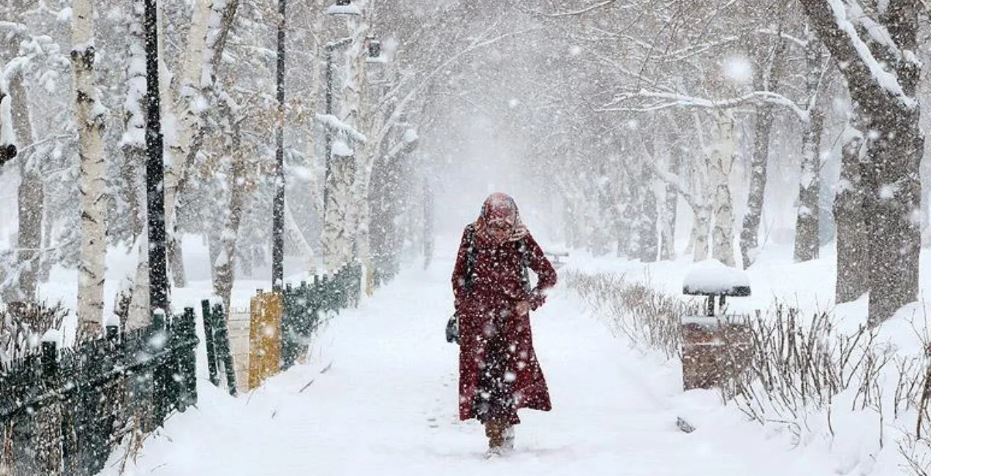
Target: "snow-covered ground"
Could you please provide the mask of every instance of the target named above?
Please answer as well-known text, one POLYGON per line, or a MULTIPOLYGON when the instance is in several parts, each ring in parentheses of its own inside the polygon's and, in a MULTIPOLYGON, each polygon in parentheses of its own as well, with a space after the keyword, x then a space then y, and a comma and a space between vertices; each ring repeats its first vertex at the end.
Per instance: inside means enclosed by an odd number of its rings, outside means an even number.
MULTIPOLYGON (((554 407, 552 412, 522 411, 523 424, 517 428, 517 450, 509 457, 484 460, 486 441, 481 426, 473 421, 457 422, 457 348, 444 342, 444 325, 452 307, 448 280, 450 256, 437 259, 428 271, 409 267, 358 308, 346 311, 319 330, 307 363, 274 377, 254 392, 233 399, 207 382, 201 348, 198 407, 174 416, 146 442, 137 460, 125 463, 125 474, 187 475, 196 474, 326 474, 349 475, 394 474, 740 475, 745 474, 790 475, 850 474, 822 445, 792 449, 786 435, 746 421, 735 408, 722 405, 714 391, 682 391, 679 363, 630 348, 625 340, 613 336, 603 320, 591 315, 571 291, 557 287, 546 306, 533 315, 536 349, 550 387, 554 407), (698 428, 691 434, 680 432, 674 423, 680 415, 698 428)), ((104 474, 118 474, 122 456, 121 448, 112 457, 104 474)))
MULTIPOLYGON (((866 294, 856 301, 835 305, 836 268, 836 250, 834 245, 822 247, 819 259, 801 263, 793 263, 793 245, 764 247, 756 262, 744 272, 749 278, 752 291, 752 296, 728 298, 727 304, 731 312, 748 313, 773 307, 775 301, 801 309, 807 318, 814 312, 830 312, 842 333, 850 333, 866 322, 868 311, 866 294)), ((586 273, 609 273, 621 275, 627 280, 674 295, 681 295, 684 281, 695 265, 690 255, 680 256, 676 260, 647 263, 619 258, 612 255, 592 256, 575 250, 565 269, 586 273)), ((931 249, 923 249, 920 256, 920 302, 906 305, 880 327, 882 339, 894 341, 903 352, 921 352, 921 345, 913 328, 913 324, 921 331, 929 313, 930 297, 931 249)))

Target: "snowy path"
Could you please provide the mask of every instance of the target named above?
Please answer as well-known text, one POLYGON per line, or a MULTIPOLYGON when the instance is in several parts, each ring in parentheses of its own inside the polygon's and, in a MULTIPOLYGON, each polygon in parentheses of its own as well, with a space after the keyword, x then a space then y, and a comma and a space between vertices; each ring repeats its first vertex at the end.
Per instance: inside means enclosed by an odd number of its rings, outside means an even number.
POLYGON ((722 407, 711 392, 681 392, 678 364, 629 349, 624 339, 613 337, 603 322, 592 316, 565 289, 557 289, 546 306, 534 315, 535 345, 549 384, 554 408, 552 412, 522 411, 515 453, 500 459, 484 460, 485 437, 478 422, 456 420, 456 347, 443 341, 443 326, 451 308, 447 276, 450 263, 438 262, 428 271, 409 269, 356 310, 347 311, 320 331, 309 362, 274 378, 258 391, 234 399, 204 384, 198 408, 172 418, 158 436, 147 440, 138 461, 127 465, 126 474, 223 475, 334 474, 338 475, 411 474, 678 475, 713 474, 831 475, 829 460, 813 451, 790 451, 784 437, 766 438, 761 427, 742 421, 734 409, 722 407), (678 413, 699 427, 692 435, 679 432, 674 423, 678 413))

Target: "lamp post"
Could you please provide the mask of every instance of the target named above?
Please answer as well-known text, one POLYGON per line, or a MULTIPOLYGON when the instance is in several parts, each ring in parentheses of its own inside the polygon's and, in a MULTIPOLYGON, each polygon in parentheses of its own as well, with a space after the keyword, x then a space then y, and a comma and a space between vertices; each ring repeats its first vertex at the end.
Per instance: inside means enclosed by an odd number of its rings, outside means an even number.
POLYGON ((284 178, 283 129, 285 117, 285 37, 286 15, 286 0, 279 0, 279 19, 277 40, 276 93, 279 108, 276 135, 276 166, 275 170, 276 189, 273 204, 272 283, 272 287, 275 292, 280 292, 283 286, 283 270, 284 244, 283 240, 284 226, 285 182, 284 178))
POLYGON ((144 22, 146 61, 147 99, 145 107, 146 121, 145 137, 147 158, 146 173, 147 216, 150 310, 152 314, 169 312, 169 282, 167 278, 166 247, 166 234, 164 204, 163 136, 161 131, 158 63, 157 0, 145 0, 144 22))

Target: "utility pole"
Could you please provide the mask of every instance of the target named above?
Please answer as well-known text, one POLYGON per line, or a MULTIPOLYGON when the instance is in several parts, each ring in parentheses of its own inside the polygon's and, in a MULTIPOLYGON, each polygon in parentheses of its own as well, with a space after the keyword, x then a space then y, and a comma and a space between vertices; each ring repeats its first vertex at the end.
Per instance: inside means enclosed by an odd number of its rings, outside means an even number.
POLYGON ((169 314, 169 282, 167 276, 166 249, 166 233, 164 213, 164 192, 163 139, 160 120, 160 99, 158 79, 158 63, 157 0, 145 0, 144 22, 145 38, 147 94, 146 109, 146 128, 145 133, 147 157, 146 179, 149 281, 150 287, 150 310, 154 315, 157 311, 169 314))
POLYGON ((276 136, 276 191, 273 204, 273 233, 272 256, 272 286, 274 291, 280 291, 283 285, 283 267, 284 245, 283 241, 284 225, 285 182, 284 178, 283 129, 285 117, 285 44, 286 10, 286 0, 279 0, 279 18, 277 42, 277 87, 276 94, 279 106, 276 136))

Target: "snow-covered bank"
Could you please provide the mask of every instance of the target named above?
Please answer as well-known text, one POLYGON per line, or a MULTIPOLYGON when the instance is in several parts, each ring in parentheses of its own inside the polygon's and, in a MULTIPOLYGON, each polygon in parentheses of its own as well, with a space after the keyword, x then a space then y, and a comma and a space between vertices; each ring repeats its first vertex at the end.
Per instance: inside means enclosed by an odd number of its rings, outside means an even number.
MULTIPOLYGON (((576 296, 558 287, 547 305, 533 316, 537 352, 550 386, 554 408, 550 413, 523 411, 523 424, 517 428, 517 451, 506 458, 484 461, 485 437, 478 422, 457 422, 456 349, 444 341, 443 327, 452 305, 448 278, 450 259, 438 259, 428 271, 409 268, 355 310, 346 311, 319 331, 307 362, 269 380, 261 389, 234 399, 208 385, 201 365, 199 407, 171 417, 157 434, 146 441, 137 460, 125 463, 125 474, 326 474, 349 475, 390 474, 589 474, 600 475, 705 474, 832 475, 838 465, 828 452, 792 450, 784 437, 745 420, 736 408, 723 406, 713 391, 682 392, 679 363, 629 347, 626 340, 615 338, 602 320, 594 319, 576 296), (685 434, 674 426, 678 415, 697 425, 695 433, 685 434)), ((122 453, 119 448, 104 474, 116 474, 122 453)))
MULTIPOLYGON (((918 467, 916 475, 929 470, 929 363, 928 304, 922 302, 910 303, 876 329, 862 328, 867 312, 864 300, 833 307, 802 306, 777 287, 771 301, 750 305, 753 299, 733 298, 737 312, 760 310, 762 319, 749 319, 754 349, 747 373, 729 384, 720 395, 771 432, 786 433, 788 443, 806 452, 835 457, 837 474, 879 475, 902 474, 918 467)), ((679 352, 679 323, 682 313, 691 312, 682 302, 694 299, 678 295, 678 287, 662 287, 662 282, 649 276, 685 276, 685 263, 610 263, 584 257, 568 269, 567 281, 596 312, 638 347, 676 357, 679 352), (579 271, 587 268, 601 271, 579 271)), ((807 282, 815 263, 805 265, 767 263, 768 268, 807 282)), ((826 290, 819 288, 808 291, 820 297, 826 290)))
MULTIPOLYGON (((822 247, 819 259, 802 263, 793 263, 791 246, 772 246, 764 249, 756 262, 745 271, 749 277, 752 290, 752 296, 731 298, 727 301, 730 311, 737 313, 747 313, 772 307, 776 301, 799 308, 807 314, 818 312, 829 312, 834 315, 837 325, 846 332, 852 332, 867 321, 867 295, 856 301, 835 305, 836 251, 834 246, 822 247)), ((588 274, 609 273, 623 276, 627 281, 641 284, 652 289, 680 296, 685 278, 695 265, 689 255, 679 257, 675 260, 650 263, 624 259, 610 255, 596 257, 579 250, 573 251, 564 269, 588 274)), ((921 328, 922 321, 929 311, 930 301, 930 249, 924 249, 920 257, 920 302, 903 307, 896 315, 882 326, 882 336, 897 338, 902 345, 914 343, 911 321, 921 328)))

